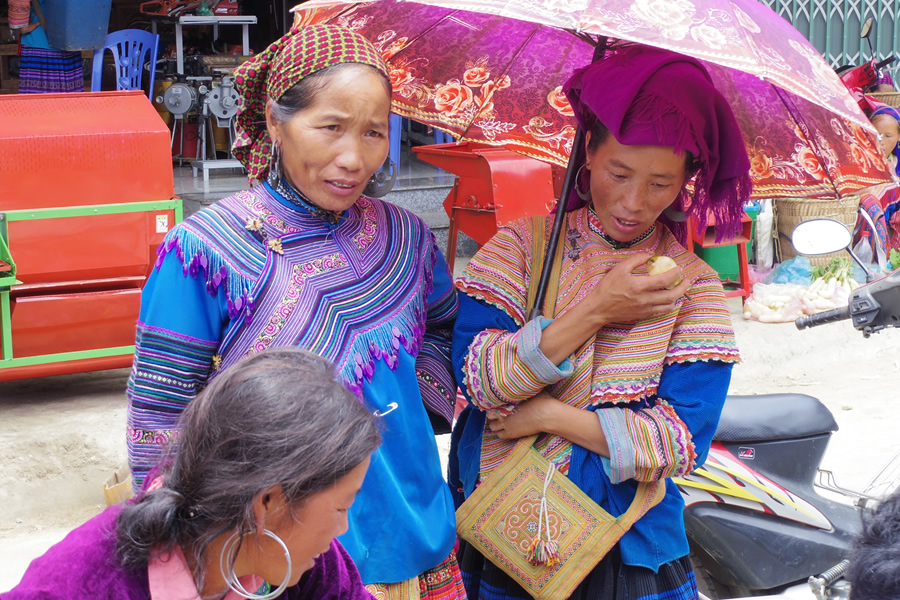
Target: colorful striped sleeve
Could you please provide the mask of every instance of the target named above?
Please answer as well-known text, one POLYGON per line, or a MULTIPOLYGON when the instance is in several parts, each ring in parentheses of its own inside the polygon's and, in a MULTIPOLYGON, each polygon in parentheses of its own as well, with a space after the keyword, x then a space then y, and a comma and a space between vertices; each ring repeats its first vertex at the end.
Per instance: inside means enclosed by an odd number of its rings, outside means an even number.
POLYGON ((546 319, 535 319, 519 329, 504 311, 463 294, 460 301, 460 312, 454 332, 454 360, 462 375, 462 386, 471 401, 482 409, 500 409, 531 398, 547 386, 572 374, 571 361, 567 360, 560 365, 553 365, 538 349, 542 329, 552 320, 546 319))
POLYGON ((186 274, 178 258, 173 251, 165 256, 157 269, 152 272, 143 291, 140 320, 137 329, 135 355, 126 393, 128 401, 127 420, 127 447, 135 490, 140 489, 146 474, 160 459, 168 443, 174 438, 179 415, 208 381, 219 340, 228 317, 225 285, 210 294, 204 278, 186 274))
POLYGON ((666 355, 666 363, 715 360, 732 363, 738 363, 740 359, 729 311, 720 279, 707 265, 695 259, 699 266, 699 273, 688 292, 676 318, 666 355))
POLYGON ((612 483, 633 479, 644 481, 683 476, 704 462, 715 432, 730 382, 731 364, 718 361, 671 364, 664 368, 660 383, 660 395, 652 405, 636 409, 629 407, 601 407, 596 411, 610 449, 610 459, 603 464, 612 483))
POLYGON ((29 25, 31 10, 31 0, 9 0, 8 5, 8 20, 9 28, 13 30, 24 28, 29 25))

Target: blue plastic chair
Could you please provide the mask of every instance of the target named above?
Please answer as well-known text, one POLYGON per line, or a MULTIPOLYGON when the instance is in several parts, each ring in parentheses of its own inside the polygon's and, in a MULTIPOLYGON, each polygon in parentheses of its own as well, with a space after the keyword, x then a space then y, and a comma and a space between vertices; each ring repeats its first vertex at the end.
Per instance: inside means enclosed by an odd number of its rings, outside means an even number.
POLYGON ((104 48, 96 49, 93 56, 93 63, 91 91, 100 91, 103 68, 103 55, 107 49, 112 53, 116 67, 116 90, 141 90, 144 65, 149 59, 149 78, 148 97, 152 100, 154 87, 155 71, 159 41, 159 35, 142 30, 134 29, 128 29, 111 33, 107 35, 104 48))
POLYGON ((404 119, 398 115, 391 113, 389 119, 389 156, 392 163, 399 169, 400 159, 401 136, 404 119))
MULTIPOLYGON (((392 162, 399 168, 400 161, 401 141, 402 129, 409 129, 409 120, 391 112, 389 124, 389 156, 392 162)), ((433 131, 435 144, 442 144, 454 142, 456 140, 451 135, 435 128, 433 131)))

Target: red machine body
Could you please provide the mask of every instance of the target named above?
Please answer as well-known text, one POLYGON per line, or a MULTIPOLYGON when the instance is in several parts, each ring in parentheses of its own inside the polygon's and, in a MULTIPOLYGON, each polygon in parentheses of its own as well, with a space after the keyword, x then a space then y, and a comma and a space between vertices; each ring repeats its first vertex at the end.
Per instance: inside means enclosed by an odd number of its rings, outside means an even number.
POLYGON ((446 257, 452 271, 454 263, 458 230, 464 232, 480 246, 486 243, 496 232, 499 226, 524 217, 548 214, 555 206, 561 179, 549 164, 500 147, 467 142, 415 147, 413 150, 421 159, 458 176, 444 203, 444 207, 450 218, 448 247, 446 257))
POLYGON ((155 251, 168 230, 181 220, 181 201, 175 198, 168 127, 141 91, 132 92, 0 96, 0 233, 16 267, 14 280, 0 278, 0 381, 127 366, 131 363, 141 289, 155 261, 155 251))

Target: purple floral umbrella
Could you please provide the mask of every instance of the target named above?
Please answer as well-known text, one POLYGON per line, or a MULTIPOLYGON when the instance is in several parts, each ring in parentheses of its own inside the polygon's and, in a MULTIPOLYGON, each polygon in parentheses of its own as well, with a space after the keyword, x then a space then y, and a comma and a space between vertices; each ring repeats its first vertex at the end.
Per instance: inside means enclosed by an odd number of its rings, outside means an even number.
POLYGON ((737 114, 753 166, 754 198, 800 197, 835 198, 889 179, 870 124, 842 83, 815 50, 791 25, 756 0, 439 0, 379 0, 363 3, 335 0, 313 0, 297 6, 295 23, 338 23, 368 36, 388 60, 394 91, 393 112, 451 133, 460 140, 501 145, 520 153, 563 166, 568 163, 577 127, 561 88, 574 70, 592 61, 593 33, 662 47, 701 59, 737 114))
MULTIPOLYGON (((753 198, 799 197, 834 198, 891 179, 874 138, 875 131, 832 69, 794 28, 756 0, 384 0, 360 3, 349 0, 312 0, 296 7, 295 24, 335 23, 362 33, 378 47, 391 68, 393 112, 451 133, 461 140, 501 145, 519 153, 567 167, 561 198, 569 198, 578 159, 569 160, 571 152, 583 153, 583 133, 576 127, 571 108, 560 91, 574 70, 594 60, 611 37, 663 48, 701 59, 730 103, 742 128, 752 164, 753 198)), ((551 261, 545 260, 533 316, 540 313, 549 279, 551 261)), ((546 256, 553 256, 561 233, 564 211, 558 211, 546 256)), ((704 227, 706 215, 695 215, 704 227)))

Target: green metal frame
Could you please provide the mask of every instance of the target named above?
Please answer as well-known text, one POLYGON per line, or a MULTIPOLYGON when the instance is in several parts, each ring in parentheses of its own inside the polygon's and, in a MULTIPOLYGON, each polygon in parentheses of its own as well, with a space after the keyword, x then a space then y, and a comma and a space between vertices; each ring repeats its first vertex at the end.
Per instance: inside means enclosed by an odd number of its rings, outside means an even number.
MULTIPOLYGON (((174 210, 174 225, 183 221, 183 204, 181 199, 177 198, 171 200, 52 208, 8 211, 0 214, 0 235, 12 252, 9 236, 8 227, 9 222, 34 220, 147 212, 154 212, 164 210, 174 210)), ((3 357, 0 361, 0 369, 118 356, 133 354, 135 349, 134 345, 41 355, 14 359, 12 347, 11 312, 10 290, 13 286, 23 283, 12 277, 0 278, 0 349, 3 357)))

